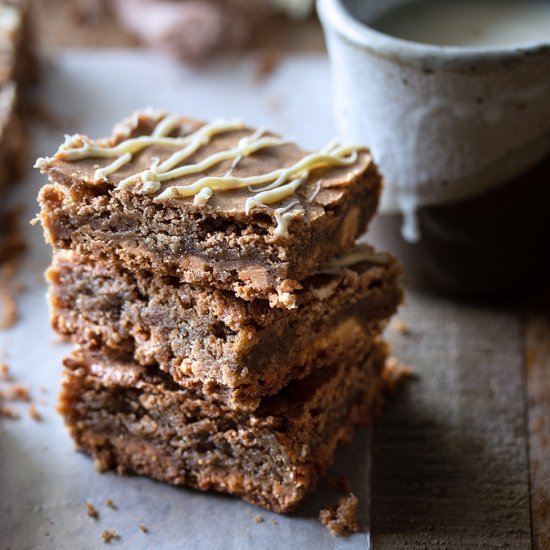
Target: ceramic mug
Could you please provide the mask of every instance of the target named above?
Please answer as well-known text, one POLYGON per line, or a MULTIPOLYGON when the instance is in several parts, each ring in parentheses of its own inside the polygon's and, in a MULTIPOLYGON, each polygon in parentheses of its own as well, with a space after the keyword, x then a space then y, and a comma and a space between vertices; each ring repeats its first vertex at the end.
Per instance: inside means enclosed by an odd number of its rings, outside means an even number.
POLYGON ((406 280, 416 285, 464 295, 503 295, 550 279, 550 189, 550 43, 535 43, 506 47, 445 47, 406 41, 377 31, 368 24, 407 0, 318 0, 317 7, 325 32, 330 59, 336 120, 342 140, 368 145, 384 176, 385 184, 379 215, 369 234, 376 244, 397 251, 406 266, 406 280))

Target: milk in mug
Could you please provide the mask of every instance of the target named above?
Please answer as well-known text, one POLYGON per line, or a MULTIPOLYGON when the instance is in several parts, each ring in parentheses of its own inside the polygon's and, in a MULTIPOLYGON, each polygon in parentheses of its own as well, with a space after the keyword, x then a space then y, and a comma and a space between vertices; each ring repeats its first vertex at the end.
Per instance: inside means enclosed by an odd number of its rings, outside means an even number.
POLYGON ((417 2, 409 2, 390 10, 374 21, 370 22, 370 26, 377 30, 401 39, 442 46, 497 47, 537 42, 550 41, 550 0, 453 0, 449 1, 439 0, 421 0, 417 2))

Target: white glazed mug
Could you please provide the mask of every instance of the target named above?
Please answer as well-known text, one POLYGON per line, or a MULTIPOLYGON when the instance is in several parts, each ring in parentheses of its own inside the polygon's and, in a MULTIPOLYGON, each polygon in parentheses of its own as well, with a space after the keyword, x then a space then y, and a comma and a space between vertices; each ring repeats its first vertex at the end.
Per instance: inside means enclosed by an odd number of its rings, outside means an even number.
POLYGON ((383 216, 393 217, 392 227, 398 227, 402 237, 392 234, 393 228, 375 226, 377 239, 394 248, 405 249, 404 259, 416 257, 410 279, 422 285, 467 294, 497 293, 525 284, 524 269, 538 276, 548 267, 549 260, 538 261, 511 275, 510 281, 494 284, 509 250, 510 258, 522 251, 514 250, 542 230, 547 236, 528 252, 533 255, 540 246, 550 246, 550 203, 547 203, 546 223, 526 227, 526 231, 508 231, 513 224, 521 225, 528 212, 515 212, 514 205, 526 208, 533 202, 536 213, 541 201, 550 199, 550 43, 533 43, 520 46, 479 48, 435 46, 402 40, 374 30, 368 24, 407 0, 317 0, 318 12, 324 28, 330 59, 336 120, 342 139, 368 145, 384 176, 385 184, 380 210, 383 216), (511 202, 505 213, 492 206, 513 181, 530 195, 511 202), (503 242, 495 248, 491 239, 496 238, 494 224, 499 224, 503 242), (458 273, 457 266, 466 271, 465 261, 471 264, 472 273, 458 273), (453 222, 446 228, 446 210, 453 222), (485 200, 485 206, 475 206, 478 198, 485 200), (438 226, 434 240, 433 230, 434 217, 438 226), (485 212, 487 219, 488 231, 482 224, 485 212))

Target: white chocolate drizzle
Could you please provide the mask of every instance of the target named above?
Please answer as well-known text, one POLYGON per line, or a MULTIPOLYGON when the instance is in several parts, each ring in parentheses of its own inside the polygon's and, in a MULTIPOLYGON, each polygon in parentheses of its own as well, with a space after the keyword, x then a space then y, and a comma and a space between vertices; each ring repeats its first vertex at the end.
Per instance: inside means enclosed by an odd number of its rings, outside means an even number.
MULTIPOLYGON (((241 139, 241 143, 245 144, 258 139, 266 132, 263 128, 259 128, 250 136, 246 136, 241 139)), ((228 177, 232 175, 239 162, 242 160, 243 156, 239 154, 233 161, 228 171, 226 172, 225 177, 228 177)))
POLYGON ((117 171, 123 166, 128 163, 132 160, 132 154, 128 152, 124 154, 107 166, 103 168, 97 169, 94 176, 96 181, 100 180, 104 180, 110 175, 117 171))
MULTIPOLYGON (((114 146, 104 146, 92 143, 82 135, 66 136, 65 142, 58 151, 55 158, 67 161, 74 161, 89 158, 115 158, 111 163, 95 171, 94 178, 96 182, 106 181, 110 176, 132 161, 135 154, 149 147, 155 146, 180 148, 163 161, 155 156, 147 169, 127 177, 117 184, 115 191, 132 189, 136 194, 151 195, 160 191, 162 184, 182 177, 205 173, 212 168, 226 161, 233 161, 224 176, 203 176, 191 184, 169 186, 154 198, 155 203, 173 199, 192 197, 195 205, 204 206, 216 191, 228 191, 246 189, 253 195, 245 200, 244 209, 247 215, 255 208, 268 208, 272 204, 281 202, 295 193, 316 169, 349 166, 357 162, 359 146, 345 146, 332 142, 318 152, 308 154, 291 166, 252 176, 236 177, 234 171, 241 160, 261 150, 290 144, 292 141, 268 135, 261 128, 239 140, 236 146, 216 152, 192 164, 184 163, 201 148, 209 144, 215 136, 244 129, 243 123, 237 119, 227 121, 222 119, 206 124, 191 134, 180 137, 168 137, 181 125, 181 118, 174 116, 166 116, 159 121, 151 134, 127 139, 114 146)), ((293 208, 301 202, 296 199, 286 206, 273 210, 277 225, 274 234, 279 237, 289 237, 288 226, 290 219, 297 213, 293 208)), ((319 180, 315 191, 309 200, 310 203, 321 190, 321 180, 319 180)), ((36 164, 39 168, 45 159, 39 159, 36 164)))
POLYGON ((316 186, 313 192, 309 198, 307 199, 309 203, 312 203, 320 193, 322 186, 322 180, 319 179, 316 183, 316 186))
POLYGON ((194 202, 195 205, 205 205, 209 199, 210 199, 213 194, 213 190, 208 187, 204 187, 206 188, 201 189, 201 191, 195 195, 194 202))
POLYGON ((300 205, 300 201, 296 200, 286 206, 275 209, 274 213, 277 224, 276 228, 274 232, 275 236, 286 238, 290 237, 289 236, 288 225, 289 220, 292 216, 292 213, 289 211, 296 206, 300 205))

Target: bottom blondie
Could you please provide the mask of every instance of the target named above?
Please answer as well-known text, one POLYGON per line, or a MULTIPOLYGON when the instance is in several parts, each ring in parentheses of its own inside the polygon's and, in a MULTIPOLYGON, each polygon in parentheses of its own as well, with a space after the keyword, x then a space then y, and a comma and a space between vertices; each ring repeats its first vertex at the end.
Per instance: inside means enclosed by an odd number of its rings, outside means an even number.
POLYGON ((253 413, 234 410, 210 397, 175 384, 170 376, 155 367, 144 367, 132 361, 112 360, 105 356, 78 350, 65 360, 64 380, 59 407, 77 445, 94 457, 99 470, 115 468, 121 473, 132 472, 162 481, 203 490, 213 490, 231 494, 276 512, 288 512, 300 502, 331 463, 337 446, 349 439, 358 425, 369 421, 379 406, 382 398, 384 366, 387 352, 384 344, 378 343, 365 350, 362 357, 314 371, 305 378, 292 382, 276 395, 263 398, 260 405, 253 413))

